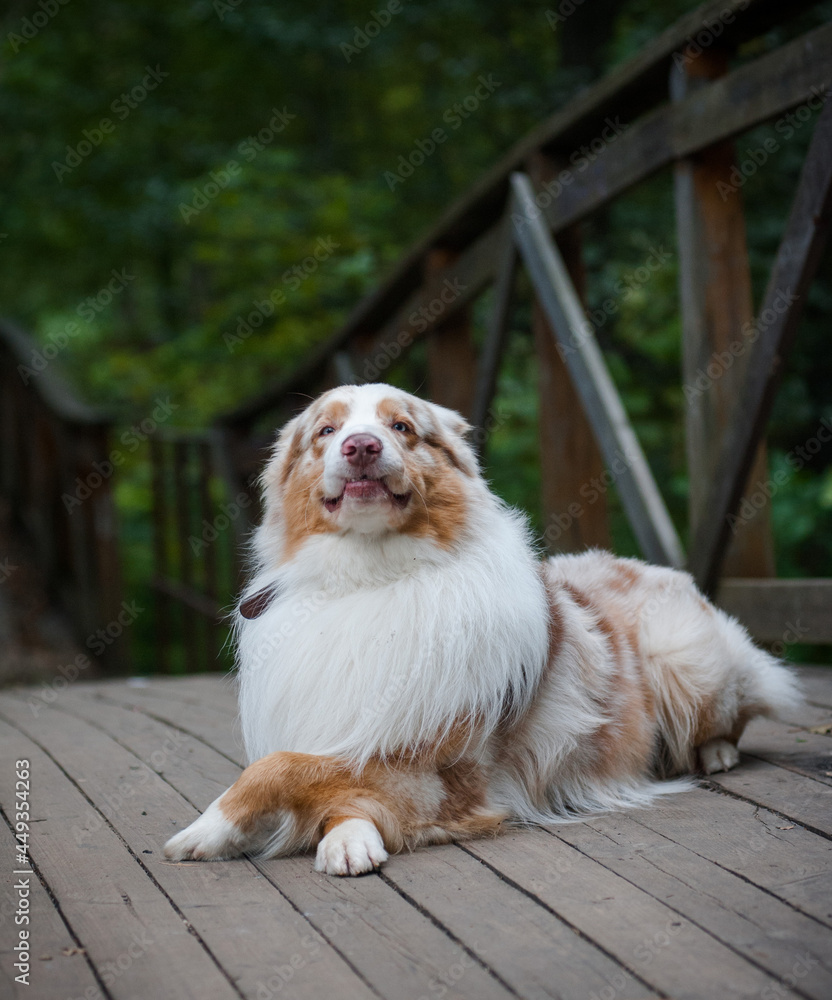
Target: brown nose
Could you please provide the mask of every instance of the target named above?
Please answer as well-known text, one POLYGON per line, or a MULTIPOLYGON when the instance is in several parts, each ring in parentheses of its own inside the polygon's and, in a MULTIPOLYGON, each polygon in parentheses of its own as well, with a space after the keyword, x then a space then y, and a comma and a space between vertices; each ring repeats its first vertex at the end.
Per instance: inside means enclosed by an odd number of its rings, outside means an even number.
POLYGON ((363 468, 373 465, 382 451, 383 445, 381 440, 373 435, 365 433, 358 433, 351 435, 344 440, 341 446, 341 452, 351 465, 363 468))

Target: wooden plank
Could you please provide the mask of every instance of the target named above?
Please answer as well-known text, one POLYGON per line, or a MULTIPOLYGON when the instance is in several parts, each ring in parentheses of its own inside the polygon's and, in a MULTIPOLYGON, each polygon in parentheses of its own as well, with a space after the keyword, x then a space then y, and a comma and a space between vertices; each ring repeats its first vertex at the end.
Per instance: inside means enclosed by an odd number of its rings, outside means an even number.
POLYGON ((235 719, 230 719, 227 713, 204 704, 194 705, 179 701, 173 702, 167 696, 146 690, 135 689, 125 684, 114 683, 99 689, 99 695, 106 701, 134 708, 195 736, 234 762, 245 765, 245 757, 239 725, 235 719))
POLYGON ((453 845, 431 847, 399 856, 385 870, 385 877, 418 906, 433 915, 466 947, 487 953, 489 963, 520 997, 586 1000, 590 996, 642 997, 654 995, 644 983, 529 897, 508 884, 469 853, 453 845))
MULTIPOLYGON (((737 511, 755 452, 769 416, 784 367, 783 363, 794 339, 811 282, 820 260, 832 219, 832 103, 827 103, 821 111, 803 168, 792 208, 771 274, 757 322, 759 336, 749 357, 746 378, 721 445, 707 502, 710 518, 702 524, 694 539, 691 557, 691 569, 703 590, 713 592, 718 576, 726 539, 731 528, 730 519, 737 511)), ((827 48, 832 54, 832 28, 830 24, 827 48)))
POLYGON ((775 811, 795 822, 832 837, 832 787, 758 758, 742 757, 741 766, 734 770, 709 776, 710 780, 721 788, 775 811))
MULTIPOLYGON (((27 884, 28 894, 28 923, 17 924, 18 896, 13 887, 18 877, 10 873, 26 869, 16 861, 15 842, 10 826, 0 818, 0 866, 5 876, 0 911, 0 989, 7 1000, 36 996, 40 1000, 64 1000, 68 997, 83 996, 87 989, 94 997, 100 988, 88 958, 78 946, 79 942, 72 934, 36 873, 19 876, 27 884), (29 985, 14 981, 22 973, 13 967, 20 955, 12 949, 18 942, 18 929, 29 931, 30 959, 29 985)), ((11 770, 14 758, 10 753, 3 764, 11 770)))
POLYGON ((584 824, 558 828, 557 836, 661 901, 769 973, 788 983, 795 981, 797 994, 822 1000, 832 995, 832 934, 829 929, 753 885, 636 822, 632 817, 616 814, 584 824))
POLYGON ((832 667, 802 667, 799 672, 801 680, 807 699, 813 704, 832 708, 832 667))
POLYGON ((108 735, 171 785, 189 802, 205 805, 224 792, 239 776, 242 770, 241 764, 233 762, 185 731, 137 710, 110 703, 95 694, 94 689, 70 689, 61 699, 58 709, 85 721, 108 735))
POLYGON ((616 486, 631 525, 646 558, 652 562, 679 567, 685 559, 676 532, 608 371, 591 327, 586 321, 562 260, 534 202, 534 193, 527 175, 515 174, 512 179, 515 200, 513 214, 516 239, 536 292, 559 344, 607 465, 617 473, 616 486))
MULTIPOLYGON (((145 691, 149 694, 187 703, 193 706, 206 706, 234 718, 237 714, 236 675, 232 673, 213 672, 185 677, 170 678, 162 676, 131 678, 127 683, 131 690, 140 696, 145 691)), ((110 685, 102 685, 100 689, 105 692, 110 685)))
MULTIPOLYGON (((465 952, 377 876, 347 881, 323 877, 312 871, 311 856, 256 863, 257 868, 349 961, 376 991, 389 997, 429 992, 432 980, 453 987, 458 998, 502 998, 511 995, 486 969, 483 961, 465 952), (458 964, 465 974, 454 976, 458 964)), ((137 805, 156 815, 148 822, 134 811, 124 817, 131 830, 148 830, 146 835, 160 845, 167 833, 159 834, 159 815, 173 787, 193 801, 207 804, 239 775, 239 770, 217 758, 217 753, 195 742, 184 746, 181 735, 149 720, 136 720, 122 709, 84 703, 88 696, 70 692, 60 705, 93 721, 152 770, 163 773, 170 788, 159 789, 156 781, 137 805)), ((221 879, 239 887, 235 898, 214 899, 214 885, 203 886, 188 903, 182 901, 187 885, 169 889, 188 918, 212 946, 233 978, 250 994, 254 972, 245 981, 236 966, 244 960, 234 952, 230 958, 213 942, 212 929, 204 923, 205 908, 220 914, 228 906, 227 922, 255 941, 233 942, 233 948, 248 947, 245 969, 261 968, 276 949, 276 928, 267 929, 258 917, 257 935, 250 934, 252 915, 239 907, 257 906, 250 890, 251 874, 243 881, 240 874, 249 862, 236 861, 206 865, 161 865, 179 871, 185 880, 199 871, 222 868, 221 879)), ((343 995, 342 987, 316 970, 292 980, 304 996, 343 995)), ((121 748, 112 748, 100 770, 105 785, 121 748)), ((296 941, 296 953, 306 957, 311 949, 296 941)), ((87 737, 87 755, 95 749, 96 737, 87 737)), ((287 918, 285 911, 277 913, 281 925, 287 918)), ((98 769, 87 780, 94 783, 98 769)))
POLYGON ((741 739, 742 754, 762 760, 805 776, 832 787, 832 738, 811 729, 829 729, 832 734, 832 712, 820 708, 812 710, 811 706, 803 711, 804 717, 800 724, 791 724, 762 718, 753 721, 741 739))
POLYGON ((776 985, 776 980, 740 956, 684 916, 623 879, 592 859, 549 833, 539 830, 509 834, 492 841, 476 841, 465 847, 510 882, 536 898, 657 991, 678 1000, 717 996, 723 999, 757 996, 761 991, 776 985), (552 878, 555 871, 563 877, 552 878))
MULTIPOLYGON (((194 819, 197 811, 154 771, 168 767, 160 758, 171 761, 184 750, 181 735, 131 731, 129 738, 142 744, 139 756, 127 750, 99 728, 54 709, 49 709, 37 736, 74 781, 83 783, 84 794, 109 821, 158 884, 160 901, 169 896, 192 931, 234 984, 235 992, 252 997, 262 994, 265 983, 276 977, 282 995, 308 1000, 313 980, 321 994, 369 999, 374 994, 333 949, 324 945, 309 922, 262 878, 247 860, 206 864, 172 864, 164 861, 160 850, 166 837, 194 819), (287 967, 291 971, 282 982, 279 970, 287 967)), ((179 958, 178 943, 161 939, 161 929, 151 955, 151 976, 156 969, 155 989, 150 983, 138 996, 159 996, 160 983, 172 995, 177 995, 164 977, 164 963, 179 958)), ((182 956, 182 975, 190 975, 194 985, 181 996, 214 995, 199 993, 199 965, 182 956)), ((124 735, 125 718, 114 720, 111 713, 107 721, 124 735)), ((67 694, 67 701, 77 702, 77 696, 67 694)), ((96 706, 104 717, 108 710, 96 706)))
MULTIPOLYGON (((733 140, 723 140, 675 164, 674 179, 683 342, 683 380, 689 496, 689 533, 694 534, 709 513, 706 507, 708 484, 713 474, 713 461, 736 394, 742 384, 753 325, 753 303, 741 190, 732 189, 731 176, 736 167, 736 149, 733 140), (719 364, 727 356, 729 365, 719 364)), ((753 519, 737 526, 725 556, 724 571, 735 577, 773 577, 774 558, 768 505, 753 519)), ((728 52, 714 47, 701 53, 696 59, 677 65, 671 73, 671 95, 677 103, 728 71, 728 52)), ((765 444, 760 443, 750 475, 751 482, 766 482, 768 466, 765 444)))
POLYGON ((508 337, 513 295, 518 263, 517 249, 513 237, 510 220, 507 216, 500 225, 500 246, 494 291, 494 298, 479 362, 476 388, 470 421, 474 429, 474 444, 479 454, 483 456, 490 428, 490 411, 496 391, 500 365, 508 337))
MULTIPOLYGON (((147 867, 128 849, 79 786, 64 775, 48 755, 22 731, 20 719, 27 719, 18 702, 4 696, 0 700, 0 745, 3 761, 25 758, 31 760, 32 859, 57 898, 63 902, 66 920, 97 970, 113 979, 108 991, 114 998, 155 997, 161 982, 169 995, 181 998, 233 998, 239 995, 162 891, 149 876, 147 867)), ((13 770, 5 766, 0 769, 0 791, 4 802, 13 799, 13 770)), ((56 733, 56 727, 41 726, 39 735, 56 733)), ((84 742, 75 748, 84 754, 84 742)), ((90 763, 91 755, 87 752, 84 763, 90 763)), ((118 782, 127 776, 117 775, 118 782)))
MULTIPOLYGON (((475 385, 476 355, 472 334, 471 307, 455 310, 451 316, 447 317, 447 305, 440 295, 429 312, 431 316, 438 310, 442 310, 427 336, 428 396, 434 402, 457 411, 467 418, 471 413, 475 385)), ((429 286, 434 283, 435 276, 454 266, 458 255, 445 250, 433 250, 427 256, 425 266, 425 284, 429 286)), ((445 296, 458 298, 454 290, 446 287, 445 296)))
POLYGON ((738 619, 760 641, 786 643, 797 642, 815 644, 832 642, 832 579, 799 579, 755 580, 730 578, 719 581, 716 600, 719 606, 738 619))
MULTIPOLYGON (((334 928, 333 940, 380 996, 393 998, 401 996, 428 996, 444 990, 459 1000, 470 999, 507 998, 515 994, 490 971, 488 957, 483 958, 462 947, 397 893, 379 875, 354 879, 338 879, 310 876, 311 858, 293 857, 259 863, 258 868, 319 928, 334 928)), ((485 956, 489 955, 488 943, 483 941, 479 950, 485 956)))
POLYGON ((676 796, 668 806, 660 809, 647 809, 631 815, 638 823, 688 848, 706 859, 764 889, 804 913, 832 928, 832 842, 788 821, 759 805, 699 787, 683 796, 676 796))

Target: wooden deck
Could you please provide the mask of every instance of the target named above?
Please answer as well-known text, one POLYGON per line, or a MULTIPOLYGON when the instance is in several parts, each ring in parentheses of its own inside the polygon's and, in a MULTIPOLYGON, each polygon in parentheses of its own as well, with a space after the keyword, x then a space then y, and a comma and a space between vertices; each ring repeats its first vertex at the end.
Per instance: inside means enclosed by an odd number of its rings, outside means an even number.
POLYGON ((430 848, 391 858, 381 874, 340 881, 314 873, 310 856, 264 862, 167 863, 160 852, 164 842, 237 777, 241 759, 232 688, 219 676, 66 685, 47 707, 42 688, 8 690, 0 698, 0 785, 3 880, 0 907, 0 991, 4 997, 55 998, 301 998, 305 1000, 555 997, 606 1000, 633 998, 832 998, 832 669, 804 670, 811 704, 794 724, 756 722, 744 738, 741 767, 655 809, 557 828, 516 831, 493 840, 430 848), (31 762, 30 987, 14 984, 17 896, 13 832, 16 760, 31 762))

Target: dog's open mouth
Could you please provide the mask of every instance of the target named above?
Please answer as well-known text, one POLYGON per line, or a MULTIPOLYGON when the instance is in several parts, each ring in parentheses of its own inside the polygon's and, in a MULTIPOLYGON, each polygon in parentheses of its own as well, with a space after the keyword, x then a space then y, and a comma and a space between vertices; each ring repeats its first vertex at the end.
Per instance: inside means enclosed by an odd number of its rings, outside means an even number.
POLYGON ((360 502, 369 502, 383 500, 389 500, 396 506, 400 508, 406 507, 411 497, 411 493, 396 494, 391 490, 383 479, 373 479, 365 474, 358 479, 345 481, 344 488, 339 496, 332 498, 324 498, 323 502, 328 511, 333 512, 339 508, 345 497, 360 502))

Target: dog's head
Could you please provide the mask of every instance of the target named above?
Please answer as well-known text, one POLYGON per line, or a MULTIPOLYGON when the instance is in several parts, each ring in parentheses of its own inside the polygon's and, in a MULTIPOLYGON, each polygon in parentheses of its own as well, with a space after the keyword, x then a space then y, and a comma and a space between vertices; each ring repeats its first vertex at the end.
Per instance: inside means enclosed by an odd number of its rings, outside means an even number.
POLYGON ((453 544, 462 529, 466 513, 468 488, 478 476, 476 459, 464 436, 471 428, 459 414, 384 384, 339 387, 324 394, 283 428, 263 478, 267 526, 281 530, 284 558, 290 558, 305 539, 312 535, 353 532, 368 535, 395 533, 426 537, 446 548, 453 544))

